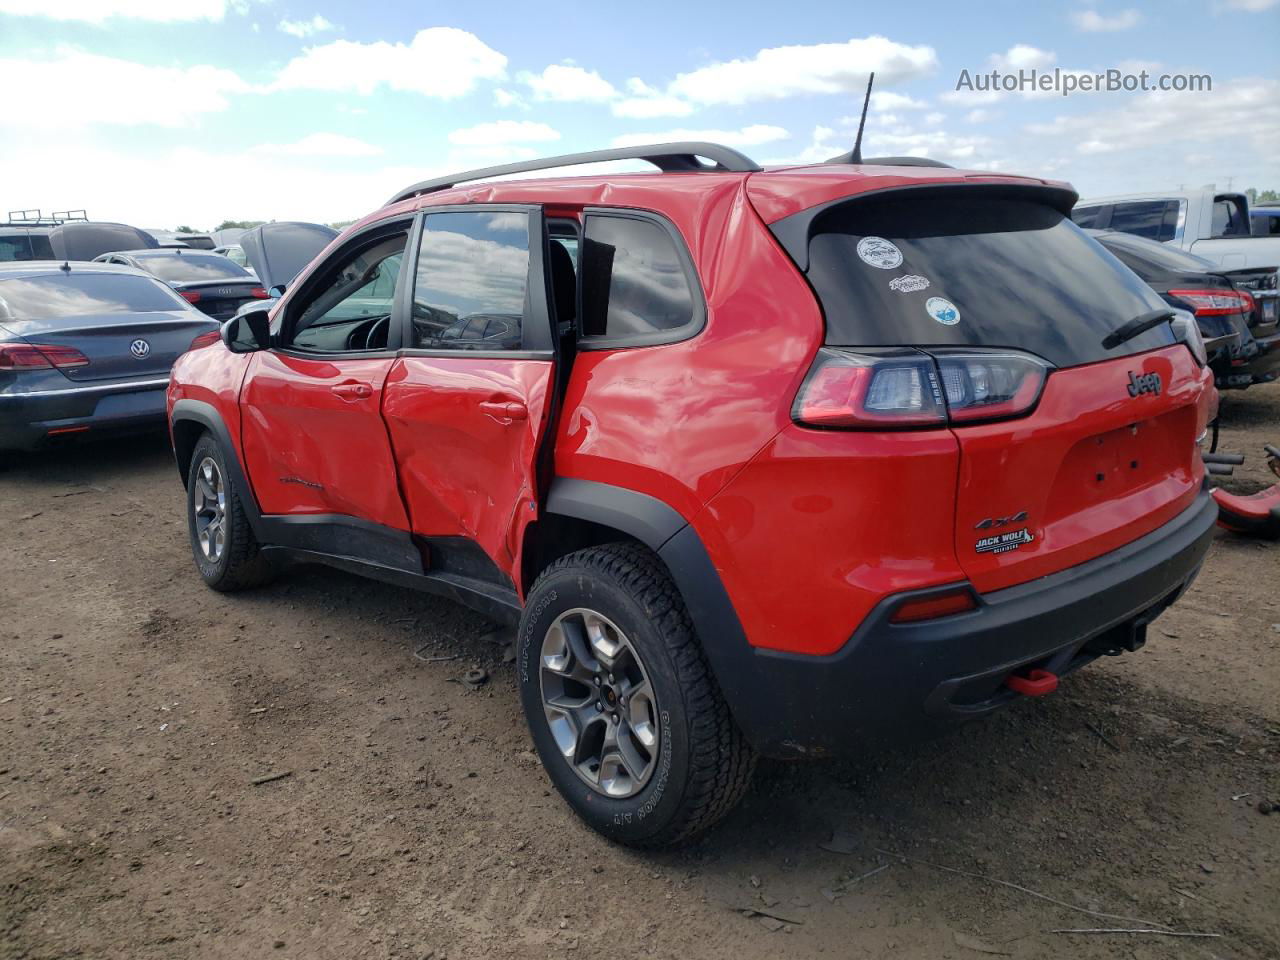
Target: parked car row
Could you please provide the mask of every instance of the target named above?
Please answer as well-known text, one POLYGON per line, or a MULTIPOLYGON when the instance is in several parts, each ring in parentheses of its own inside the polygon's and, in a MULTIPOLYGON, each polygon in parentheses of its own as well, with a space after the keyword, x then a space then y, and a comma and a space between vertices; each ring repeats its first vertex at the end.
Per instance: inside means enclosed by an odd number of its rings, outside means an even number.
POLYGON ((1224 344, 1214 368, 1219 389, 1242 388, 1280 378, 1280 285, 1276 276, 1280 260, 1280 227, 1272 231, 1268 207, 1249 209, 1247 195, 1206 189, 1093 198, 1076 203, 1071 215, 1077 225, 1096 232, 1097 239, 1175 305, 1194 312, 1208 341, 1231 335, 1235 341, 1224 344))

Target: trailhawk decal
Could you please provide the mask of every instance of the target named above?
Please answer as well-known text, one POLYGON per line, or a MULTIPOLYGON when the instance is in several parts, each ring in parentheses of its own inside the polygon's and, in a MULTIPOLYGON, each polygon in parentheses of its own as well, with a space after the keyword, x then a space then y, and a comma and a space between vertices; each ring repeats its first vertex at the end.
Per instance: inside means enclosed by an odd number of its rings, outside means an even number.
POLYGON ((896 292, 906 293, 924 290, 930 286, 930 282, 927 278, 917 275, 905 275, 900 277, 896 277, 889 282, 890 289, 896 292))
POLYGON ((1022 545, 1035 541, 1033 536, 1026 527, 1019 530, 979 539, 975 545, 976 552, 998 554, 1004 553, 1019 549, 1022 545))
POLYGON ((861 260, 871 266, 881 269, 895 269, 903 263, 903 257, 901 251, 892 242, 880 237, 868 236, 861 239, 858 243, 856 249, 857 254, 861 260))

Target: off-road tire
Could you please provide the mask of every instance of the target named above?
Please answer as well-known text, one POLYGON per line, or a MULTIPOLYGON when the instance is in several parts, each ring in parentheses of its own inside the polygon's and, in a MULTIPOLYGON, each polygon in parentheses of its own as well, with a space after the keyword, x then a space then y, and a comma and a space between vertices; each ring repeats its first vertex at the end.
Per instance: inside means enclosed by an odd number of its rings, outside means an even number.
POLYGON ((273 578, 275 571, 268 557, 264 555, 253 533, 240 498, 241 494, 231 473, 227 468, 227 456, 212 434, 206 432, 196 443, 188 469, 186 509, 191 548, 196 565, 202 578, 209 587, 220 592, 230 592, 259 586, 273 578), (208 558, 202 550, 197 533, 196 502, 198 495, 198 471, 206 458, 213 459, 225 488, 224 528, 225 540, 219 557, 215 560, 208 558))
POLYGON ((638 544, 618 543, 578 551, 559 559, 543 571, 528 595, 518 634, 517 667, 523 708, 542 764, 559 792, 589 825, 611 840, 635 847, 654 848, 681 845, 709 828, 733 809, 748 788, 756 757, 731 715, 701 647, 681 595, 656 555, 638 544), (561 614, 583 607, 605 616, 624 633, 641 660, 656 694, 660 720, 655 771, 636 795, 622 799, 606 796, 583 781, 557 746, 544 709, 541 681, 542 645, 548 629, 561 614))

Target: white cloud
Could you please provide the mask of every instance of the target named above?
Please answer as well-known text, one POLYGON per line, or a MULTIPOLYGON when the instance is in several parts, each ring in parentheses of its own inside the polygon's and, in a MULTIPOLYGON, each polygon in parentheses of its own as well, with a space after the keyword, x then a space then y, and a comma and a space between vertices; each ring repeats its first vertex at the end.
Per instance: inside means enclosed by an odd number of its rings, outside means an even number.
POLYGON ((789 134, 785 129, 775 126, 756 124, 736 130, 704 129, 677 129, 647 133, 627 134, 614 137, 610 143, 616 147, 680 141, 708 141, 734 147, 744 147, 755 146, 787 139, 789 134))
POLYGON ((923 109, 928 106, 927 102, 915 99, 910 96, 889 91, 872 91, 870 107, 874 111, 883 112, 894 110, 902 110, 923 109))
POLYGON ((526 110, 529 109, 528 105, 520 95, 504 88, 495 88, 493 95, 493 101, 495 106, 502 109, 517 108, 526 110))
POLYGON ((526 121, 500 120, 480 124, 450 132, 448 136, 449 142, 461 146, 485 147, 506 144, 554 141, 560 139, 560 133, 545 123, 526 121))
POLYGON ((763 49, 751 58, 712 64, 677 76, 668 89, 668 93, 699 103, 716 104, 741 104, 761 100, 778 99, 805 94, 830 94, 860 91, 864 88, 868 72, 876 71, 878 83, 889 84, 928 73, 937 67, 937 58, 932 46, 904 46, 880 35, 838 43, 787 46, 763 49))
POLYGON ((597 72, 574 65, 554 64, 548 66, 539 74, 523 72, 519 75, 520 81, 529 86, 536 100, 567 102, 604 102, 617 97, 617 90, 597 72))
POLYGON ((1003 54, 992 54, 988 59, 990 66, 1000 71, 1013 72, 1024 69, 1044 69, 1054 64, 1057 59, 1056 53, 1044 50, 1025 44, 1016 44, 1003 54))
POLYGON ((251 152, 267 155, 282 156, 334 157, 363 157, 380 155, 384 152, 381 147, 349 136, 334 133, 318 132, 306 136, 295 142, 282 144, 264 143, 251 148, 251 152))
POLYGON ((630 78, 627 83, 627 89, 630 96, 612 103, 611 110, 615 116, 632 119, 649 119, 668 116, 675 117, 687 116, 695 110, 691 103, 652 87, 639 78, 630 78))
POLYGON ((251 87, 232 71, 205 65, 180 68, 154 66, 88 53, 72 48, 59 48, 54 57, 37 59, 0 58, 0 76, 22 77, 24 86, 39 93, 39 97, 9 96, 0 115, 0 125, 21 128, 62 129, 77 125, 151 125, 167 127, 185 127, 201 115, 223 111, 229 107, 228 94, 247 92, 251 87), (86 95, 86 91, 115 91, 109 95, 86 95))
POLYGON ((1130 29, 1138 24, 1141 20, 1141 15, 1137 9, 1128 8, 1110 16, 1102 14, 1095 10, 1089 9, 1074 11, 1071 16, 1078 29, 1087 32, 1116 32, 1130 29))
POLYGON ((1276 5, 1280 0, 1226 0, 1226 7, 1241 10, 1247 12, 1262 12, 1276 5))
POLYGON ((973 124, 984 122, 992 116, 992 112, 986 109, 978 108, 968 112, 964 118, 966 122, 973 124))
POLYGON ((333 31, 337 29, 336 25, 317 13, 309 20, 294 20, 282 19, 278 24, 278 29, 285 33, 298 38, 307 38, 319 33, 333 31))
POLYGON ((0 0, 0 14, 41 17, 63 21, 80 21, 95 24, 114 18, 143 20, 157 22, 177 22, 201 20, 221 21, 231 5, 227 0, 0 0))
POLYGON ((1059 117, 1050 122, 1033 124, 1027 130, 1037 137, 1061 137, 1074 142, 1076 153, 1089 154, 1146 150, 1157 144, 1163 152, 1173 143, 1200 145, 1218 143, 1233 144, 1233 168, 1249 163, 1242 146, 1250 144, 1260 157, 1274 157, 1280 150, 1280 83, 1273 79, 1251 78, 1216 85, 1212 95, 1165 92, 1153 92, 1136 96, 1119 108, 1059 117))
POLYGON ((419 31, 409 44, 380 41, 365 43, 340 40, 309 48, 289 62, 280 72, 273 86, 277 89, 308 89, 334 91, 353 91, 368 96, 380 87, 445 99, 455 98, 467 94, 482 80, 502 80, 506 75, 507 57, 489 47, 473 34, 456 28, 434 27, 419 31))

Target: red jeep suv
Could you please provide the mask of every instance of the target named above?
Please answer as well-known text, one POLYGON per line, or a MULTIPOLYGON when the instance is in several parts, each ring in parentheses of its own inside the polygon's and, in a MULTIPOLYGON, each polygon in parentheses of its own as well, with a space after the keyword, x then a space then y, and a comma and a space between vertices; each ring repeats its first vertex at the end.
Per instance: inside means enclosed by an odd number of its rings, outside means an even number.
POLYGON ((934 733, 1056 687, 1058 679, 1095 658, 1141 647, 1148 624, 1186 589, 1206 555, 1216 515, 1197 446, 1217 399, 1196 329, 1069 219, 1077 194, 1064 183, 954 169, 911 157, 763 170, 739 152, 714 144, 686 143, 603 151, 481 170, 413 185, 338 237, 272 308, 227 321, 220 341, 188 352, 175 364, 167 400, 196 566, 214 590, 256 586, 286 562, 316 562, 453 598, 518 626, 516 673, 531 734, 549 777, 584 820, 610 838, 643 847, 678 843, 717 821, 745 791, 756 756, 817 757, 934 733), (492 181, 502 175, 618 158, 649 160, 658 173, 492 181))

